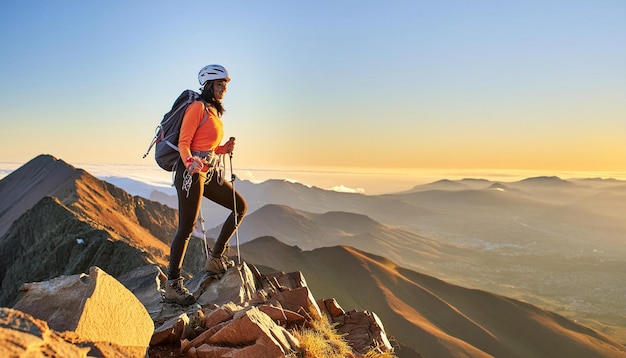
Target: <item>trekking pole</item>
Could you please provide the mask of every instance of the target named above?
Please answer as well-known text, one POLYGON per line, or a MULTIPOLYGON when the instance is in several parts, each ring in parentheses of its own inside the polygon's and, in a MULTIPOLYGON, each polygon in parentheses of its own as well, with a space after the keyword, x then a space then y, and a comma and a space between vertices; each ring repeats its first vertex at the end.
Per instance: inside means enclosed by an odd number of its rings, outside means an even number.
MULTIPOLYGON (((199 219, 201 226, 201 230, 203 235, 204 249, 206 256, 207 262, 209 259, 209 249, 207 244, 207 240, 206 231, 204 223, 205 220, 202 214, 202 209, 200 206, 199 219)), ((202 197, 200 200, 202 201, 202 197)))
MULTIPOLYGON (((242 264, 241 263, 240 250, 240 246, 238 232, 238 215, 236 201, 235 181, 236 177, 234 173, 232 162, 233 152, 229 152, 229 157, 231 173, 231 182, 233 194, 233 206, 234 220, 237 250, 237 257, 238 265, 242 264)), ((230 137, 230 140, 234 140, 234 137, 230 137)))

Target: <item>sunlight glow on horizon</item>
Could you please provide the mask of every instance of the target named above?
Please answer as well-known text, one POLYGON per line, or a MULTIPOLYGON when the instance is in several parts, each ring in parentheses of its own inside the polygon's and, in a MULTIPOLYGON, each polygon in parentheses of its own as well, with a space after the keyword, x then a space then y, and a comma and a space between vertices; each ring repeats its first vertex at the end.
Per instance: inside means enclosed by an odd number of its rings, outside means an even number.
MULTIPOLYGON (((344 168, 328 167, 324 168, 310 167, 275 168, 248 168, 234 166, 235 173, 239 179, 259 183, 269 180, 282 180, 322 189, 350 193, 360 193, 368 195, 387 194, 411 189, 415 186, 430 183, 441 180, 482 179, 506 183, 533 177, 548 176, 556 176, 562 179, 591 178, 613 179, 626 181, 626 171, 552 171, 530 170, 468 169, 426 169, 404 168, 344 168)), ((76 168, 83 169, 97 177, 126 177, 158 187, 171 188, 172 175, 153 164, 85 163, 73 163, 63 160, 76 168)), ((0 162, 0 179, 24 164, 24 162, 0 162)), ((226 172, 230 175, 230 169, 226 172)))

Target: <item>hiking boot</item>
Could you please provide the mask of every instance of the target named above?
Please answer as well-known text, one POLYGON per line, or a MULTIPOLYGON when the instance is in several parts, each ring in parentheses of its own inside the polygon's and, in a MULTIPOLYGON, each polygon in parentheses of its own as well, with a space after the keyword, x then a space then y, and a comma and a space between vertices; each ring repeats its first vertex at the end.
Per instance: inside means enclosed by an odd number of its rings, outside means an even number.
POLYGON ((176 278, 178 279, 167 280, 166 284, 164 297, 166 302, 173 303, 177 303, 181 305, 189 305, 195 302, 195 297, 184 287, 183 282, 183 277, 176 278))
POLYGON ((225 256, 222 255, 217 257, 213 256, 206 262, 206 271, 211 274, 219 274, 224 273, 227 269, 235 266, 234 260, 230 260, 225 256))

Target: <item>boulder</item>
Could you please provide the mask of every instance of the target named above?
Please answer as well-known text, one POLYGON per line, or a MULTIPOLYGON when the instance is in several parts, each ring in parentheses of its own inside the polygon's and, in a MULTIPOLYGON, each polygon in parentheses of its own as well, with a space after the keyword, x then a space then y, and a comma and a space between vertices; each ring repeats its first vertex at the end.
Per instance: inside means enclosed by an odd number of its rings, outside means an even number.
POLYGON ((345 315, 334 318, 333 321, 339 324, 337 328, 338 332, 345 335, 345 338, 356 352, 364 354, 369 350, 374 347, 384 352, 393 352, 393 347, 389 341, 383 326, 382 322, 374 312, 366 311, 358 311, 354 310, 346 313, 345 315))
MULTIPOLYGON (((289 331, 278 325, 267 315, 255 307, 251 306, 235 313, 232 319, 218 323, 214 326, 210 327, 191 341, 185 339, 181 341, 181 352, 191 357, 282 357, 298 349, 300 343, 289 331)), ((223 316, 223 312, 216 315, 223 316)))
POLYGON ((299 288, 304 287, 308 287, 305 279, 302 273, 299 271, 287 273, 281 271, 277 271, 264 276, 269 280, 278 284, 280 290, 285 290, 299 288))
POLYGON ((61 276, 49 281, 25 284, 19 289, 25 293, 16 304, 14 308, 29 314, 38 319, 46 321, 49 327, 58 332, 70 332, 83 341, 111 343, 115 345, 125 347, 137 353, 137 356, 144 355, 154 331, 154 324, 150 316, 142 304, 133 294, 114 278, 95 266, 90 268, 89 275, 84 275, 61 276))
POLYGON ((312 313, 317 317, 321 316, 321 311, 314 297, 308 287, 300 287, 280 292, 275 295, 272 300, 279 302, 282 307, 288 310, 299 313, 307 312, 312 313))
POLYGON ((319 300, 318 305, 323 312, 330 318, 339 317, 345 315, 345 312, 334 298, 330 298, 332 299, 319 300))
POLYGON ((233 316, 233 311, 225 305, 208 313, 205 315, 204 324, 205 327, 212 327, 218 324, 231 319, 233 316))
POLYGON ((225 357, 235 349, 228 347, 221 347, 213 346, 205 344, 197 348, 192 347, 187 354, 190 358, 216 358, 225 357))
POLYGON ((238 312, 234 317, 232 322, 221 329, 209 338, 206 343, 218 346, 228 346, 235 347, 245 345, 248 346, 241 349, 239 355, 233 354, 233 357, 240 356, 258 357, 265 356, 273 356, 277 357, 282 356, 298 348, 299 344, 298 340, 284 328, 278 325, 268 316, 255 307, 251 307, 250 309, 238 312), (261 352, 259 351, 267 352, 263 355, 255 355, 251 352, 261 352), (253 355, 243 355, 247 352, 253 355))
POLYGON ((156 318, 162 310, 162 297, 157 293, 164 289, 164 283, 168 278, 157 265, 145 265, 127 273, 117 279, 140 300, 152 318, 156 318))
POLYGON ((58 333, 50 329, 46 322, 35 318, 19 310, 1 307, 0 310, 0 357, 87 357, 90 348, 82 348, 65 341, 58 333))
POLYGON ((306 319, 303 315, 297 313, 289 310, 284 309, 279 305, 275 306, 266 304, 257 306, 259 310, 266 314, 275 322, 280 325, 296 325, 301 326, 305 323, 306 319))
POLYGON ((278 324, 282 324, 287 322, 287 317, 283 308, 278 306, 266 305, 261 305, 257 307, 260 311, 268 315, 272 320, 278 324))
POLYGON ((193 348, 199 347, 207 342, 209 338, 231 322, 222 322, 208 329, 200 334, 192 340, 184 339, 181 340, 181 352, 185 353, 189 351, 193 348))
POLYGON ((197 303, 203 306, 210 303, 219 305, 231 302, 238 304, 242 304, 253 298, 253 294, 257 291, 256 282, 255 278, 245 262, 243 264, 230 268, 220 277, 209 275, 204 271, 200 272, 186 283, 186 287, 192 292, 197 299, 197 303))
POLYGON ((190 317, 194 316, 203 308, 199 305, 195 304, 184 307, 177 304, 172 304, 164 302, 162 295, 163 288, 167 278, 160 268, 155 265, 148 265, 138 268, 120 277, 119 280, 123 285, 135 295, 144 306, 147 311, 154 322, 156 327, 160 327, 165 322, 184 313, 190 317))
POLYGON ((189 318, 186 313, 183 313, 178 316, 170 319, 154 330, 154 332, 150 341, 150 346, 168 343, 177 342, 182 338, 185 338, 185 332, 187 327, 189 327, 189 318))

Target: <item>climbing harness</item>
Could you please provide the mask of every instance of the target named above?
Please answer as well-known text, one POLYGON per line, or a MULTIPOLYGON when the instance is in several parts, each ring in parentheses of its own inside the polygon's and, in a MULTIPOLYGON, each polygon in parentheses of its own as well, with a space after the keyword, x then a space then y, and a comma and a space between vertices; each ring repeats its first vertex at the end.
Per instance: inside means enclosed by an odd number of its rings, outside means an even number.
MULTIPOLYGON (((212 150, 207 152, 198 152, 192 151, 193 155, 201 157, 204 165, 208 167, 208 172, 199 172, 198 175, 205 178, 205 185, 211 181, 214 174, 216 170, 216 168, 220 166, 220 161, 223 157, 223 155, 216 155, 212 150)), ((186 169, 183 174, 183 179, 181 187, 187 193, 186 196, 187 198, 189 194, 189 191, 193 183, 193 176, 186 169)))

